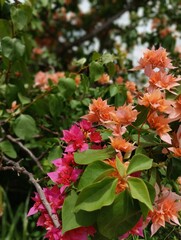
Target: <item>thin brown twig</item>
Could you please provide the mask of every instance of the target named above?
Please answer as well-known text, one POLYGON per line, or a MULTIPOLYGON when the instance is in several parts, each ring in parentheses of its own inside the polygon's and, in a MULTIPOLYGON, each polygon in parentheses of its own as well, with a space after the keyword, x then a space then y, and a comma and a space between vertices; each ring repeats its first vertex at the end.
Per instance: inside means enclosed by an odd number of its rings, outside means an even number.
POLYGON ((33 176, 33 174, 28 171, 23 167, 20 166, 18 162, 15 162, 8 158, 4 156, 2 156, 2 160, 8 165, 12 165, 10 166, 3 166, 5 167, 0 166, 0 170, 13 170, 17 171, 17 173, 26 175, 29 179, 29 180, 35 187, 43 204, 49 215, 55 227, 58 228, 60 227, 60 224, 58 219, 58 215, 55 213, 53 213, 50 205, 46 198, 46 197, 41 187, 38 182, 33 176))
POLYGON ((19 145, 19 147, 25 151, 37 165, 41 170, 41 171, 45 172, 44 171, 39 161, 38 162, 38 158, 26 147, 19 141, 15 138, 10 135, 6 135, 6 138, 12 142, 17 143, 15 144, 19 145))

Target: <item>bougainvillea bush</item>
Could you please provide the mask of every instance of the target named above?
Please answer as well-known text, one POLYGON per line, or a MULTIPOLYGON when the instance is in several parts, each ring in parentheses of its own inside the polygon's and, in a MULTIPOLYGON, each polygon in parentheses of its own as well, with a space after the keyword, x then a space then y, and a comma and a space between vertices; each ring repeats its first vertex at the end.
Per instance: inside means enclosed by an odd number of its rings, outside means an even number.
POLYGON ((37 225, 46 229, 45 239, 56 240, 119 239, 125 239, 130 235, 137 235, 144 238, 144 228, 149 229, 151 238, 159 229, 169 225, 180 225, 179 221, 181 206, 180 186, 181 152, 181 105, 180 82, 181 78, 170 73, 174 68, 166 50, 161 47, 157 49, 146 49, 138 64, 131 71, 143 70, 148 82, 142 90, 138 90, 133 82, 125 83, 120 81, 119 84, 124 85, 127 90, 125 102, 121 105, 109 104, 109 100, 104 100, 100 97, 93 99, 89 106, 89 110, 86 115, 82 116, 80 121, 74 124, 67 130, 63 130, 63 135, 61 139, 64 143, 64 150, 62 156, 53 161, 54 170, 47 174, 49 178, 48 182, 49 186, 43 189, 44 195, 43 199, 37 192, 33 198, 34 204, 29 211, 28 216, 39 213, 37 225))

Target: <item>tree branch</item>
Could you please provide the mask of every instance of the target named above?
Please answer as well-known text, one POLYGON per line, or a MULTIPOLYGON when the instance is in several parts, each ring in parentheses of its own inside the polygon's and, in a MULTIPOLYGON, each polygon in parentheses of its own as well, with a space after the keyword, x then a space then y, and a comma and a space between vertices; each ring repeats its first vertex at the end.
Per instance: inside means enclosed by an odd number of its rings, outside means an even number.
POLYGON ((37 165, 40 169, 44 172, 44 171, 39 161, 38 162, 38 158, 26 147, 19 141, 11 136, 12 135, 6 135, 6 138, 10 140, 12 142, 17 143, 15 144, 19 145, 19 147, 25 151, 37 165))
POLYGON ((51 206, 50 205, 46 198, 46 197, 41 187, 38 183, 38 181, 34 178, 32 173, 28 172, 25 168, 20 166, 18 162, 15 162, 8 158, 4 156, 2 156, 2 160, 8 165, 12 165, 10 166, 5 166, 3 167, 1 163, 0 168, 0 170, 14 170, 18 172, 19 174, 23 174, 27 176, 28 177, 30 182, 34 185, 39 195, 42 202, 50 217, 55 227, 58 228, 60 227, 60 224, 58 219, 58 215, 52 212, 51 206))

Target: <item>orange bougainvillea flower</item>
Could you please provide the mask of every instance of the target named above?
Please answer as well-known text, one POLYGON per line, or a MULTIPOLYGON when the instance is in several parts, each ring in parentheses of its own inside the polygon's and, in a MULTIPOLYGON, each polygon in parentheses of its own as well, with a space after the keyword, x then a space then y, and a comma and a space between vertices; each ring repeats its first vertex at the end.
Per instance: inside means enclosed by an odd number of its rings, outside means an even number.
POLYGON ((151 92, 144 94, 144 96, 139 99, 138 102, 141 105, 143 105, 147 107, 150 107, 155 110, 159 110, 161 112, 167 112, 167 110, 170 110, 171 106, 171 102, 165 99, 164 97, 165 97, 163 93, 158 89, 156 89, 151 92))
POLYGON ((107 103, 107 100, 103 100, 100 98, 96 99, 98 100, 94 99, 92 104, 90 104, 89 108, 89 112, 88 114, 83 116, 82 118, 89 120, 91 122, 95 122, 104 123, 111 120, 110 113, 114 111, 115 109, 114 107, 110 107, 107 103))
POLYGON ((144 53, 144 57, 139 60, 139 65, 131 70, 137 70, 144 69, 145 73, 147 76, 151 76, 153 69, 158 68, 163 72, 166 69, 164 68, 172 69, 174 68, 172 64, 170 59, 168 58, 168 54, 164 48, 160 47, 159 49, 155 50, 155 48, 150 49, 152 50, 147 49, 144 53))
POLYGON ((121 152, 130 153, 136 148, 132 143, 128 142, 124 139, 120 137, 110 137, 111 142, 111 146, 118 152, 121 152))
POLYGON ((174 156, 179 157, 181 157, 181 125, 180 125, 177 132, 173 137, 173 141, 172 144, 173 142, 173 147, 168 148, 170 151, 174 153, 174 156))
POLYGON ((129 125, 137 119, 137 115, 140 113, 130 104, 128 105, 120 106, 116 111, 112 112, 111 113, 112 119, 115 123, 120 125, 127 126, 129 125))
POLYGON ((104 75, 103 73, 99 79, 98 78, 98 83, 100 83, 102 85, 110 83, 110 76, 108 74, 104 73, 104 75))
POLYGON ((180 82, 181 78, 175 78, 173 75, 169 74, 165 73, 167 72, 162 72, 160 71, 156 72, 152 71, 149 81, 151 85, 155 86, 161 89, 166 90, 173 92, 173 91, 170 90, 170 89, 180 85, 178 82, 179 80, 180 82))
POLYGON ((151 236, 152 236, 157 232, 160 227, 165 226, 165 222, 167 222, 172 225, 176 225, 174 224, 180 225, 178 218, 179 214, 179 211, 181 211, 181 196, 180 196, 166 188, 164 188, 160 194, 158 198, 158 196, 156 197, 154 206, 153 211, 149 212, 148 218, 150 218, 152 222, 151 229, 151 236))
POLYGON ((126 87, 130 92, 135 93, 136 91, 136 84, 134 82, 130 81, 126 81, 125 86, 126 84, 126 87))
POLYGON ((171 144, 171 138, 169 134, 167 133, 172 130, 171 129, 171 127, 170 129, 168 122, 169 124, 169 119, 164 117, 163 115, 158 115, 156 111, 154 111, 154 112, 150 114, 147 120, 151 128, 155 129, 157 134, 159 135, 162 140, 170 144, 171 144))
POLYGON ((170 122, 176 121, 177 120, 181 121, 181 93, 173 104, 174 109, 173 107, 172 110, 169 115, 170 122))
MULTIPOLYGON (((110 174, 111 177, 114 177, 118 179, 117 185, 116 188, 116 194, 117 194, 125 190, 128 186, 126 178, 126 174, 125 176, 120 176, 120 174, 117 169, 116 164, 116 163, 115 159, 111 160, 106 160, 105 162, 109 165, 111 165, 114 169, 110 174)), ((126 161, 125 164, 122 160, 122 156, 120 157, 118 157, 120 161, 124 164, 125 168, 125 170, 127 169, 127 165, 128 165, 126 161)))

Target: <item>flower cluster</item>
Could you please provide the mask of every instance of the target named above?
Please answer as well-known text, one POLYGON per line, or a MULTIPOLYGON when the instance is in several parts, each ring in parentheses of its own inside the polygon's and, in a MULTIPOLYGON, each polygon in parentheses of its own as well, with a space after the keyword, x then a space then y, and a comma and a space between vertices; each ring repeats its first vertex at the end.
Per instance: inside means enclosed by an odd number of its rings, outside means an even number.
POLYGON ((40 216, 36 225, 44 227, 47 232, 44 238, 67 240, 83 240, 100 238, 113 239, 124 239, 130 235, 138 235, 143 237, 144 228, 151 225, 151 235, 155 234, 160 227, 164 227, 166 222, 172 225, 179 224, 179 212, 181 208, 181 197, 169 187, 164 185, 163 178, 158 182, 156 177, 159 173, 159 168, 163 168, 166 176, 169 172, 168 164, 173 161, 176 166, 181 156, 181 128, 180 124, 181 114, 181 95, 177 94, 175 88, 179 86, 180 79, 167 72, 174 68, 165 49, 161 48, 146 51, 134 70, 144 69, 149 85, 142 94, 138 93, 134 83, 129 82, 125 84, 128 100, 124 105, 117 107, 110 105, 107 100, 100 98, 93 100, 89 107, 89 112, 83 116, 83 120, 75 124, 68 130, 64 130, 62 139, 65 143, 65 149, 62 157, 53 161, 56 170, 47 174, 54 183, 53 187, 44 189, 45 195, 51 206, 52 210, 60 216, 60 229, 55 228, 37 193, 33 199, 35 203, 29 212, 29 216, 40 211, 40 216), (161 155, 164 160, 159 160, 161 155))

